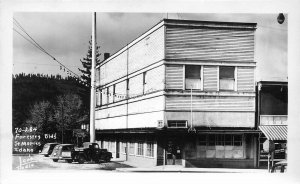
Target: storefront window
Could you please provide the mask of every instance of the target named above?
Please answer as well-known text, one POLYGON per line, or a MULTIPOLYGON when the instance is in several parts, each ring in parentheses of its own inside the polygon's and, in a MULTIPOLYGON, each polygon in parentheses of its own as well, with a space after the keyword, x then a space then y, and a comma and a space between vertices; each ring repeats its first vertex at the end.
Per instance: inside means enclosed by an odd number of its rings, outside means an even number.
POLYGON ((234 134, 203 134, 198 137, 198 156, 201 158, 244 158, 243 143, 243 135, 239 134, 238 135, 234 134))
POLYGON ((208 135, 208 146, 215 146, 215 135, 211 134, 213 135, 208 135))
POLYGON ((150 157, 154 157, 154 144, 152 143, 147 143, 147 145, 146 156, 150 157))
POLYGON ((224 144, 227 146, 231 146, 232 144, 232 135, 228 134, 224 134, 226 135, 223 137, 225 137, 224 144))
POLYGON ((143 143, 142 142, 138 142, 137 147, 137 155, 142 156, 144 155, 144 150, 143 143))
POLYGON ((242 146, 242 135, 234 135, 233 139, 234 143, 233 141, 234 145, 235 146, 242 146))
POLYGON ((129 145, 129 154, 130 154, 134 155, 135 153, 135 143, 131 142, 129 145))

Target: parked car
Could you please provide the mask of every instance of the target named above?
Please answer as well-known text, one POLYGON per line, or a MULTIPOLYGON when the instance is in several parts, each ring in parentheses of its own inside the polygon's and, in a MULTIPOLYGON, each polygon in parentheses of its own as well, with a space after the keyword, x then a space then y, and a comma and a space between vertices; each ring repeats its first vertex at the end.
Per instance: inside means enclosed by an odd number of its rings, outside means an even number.
POLYGON ((82 148, 78 148, 73 151, 72 152, 72 157, 73 161, 75 161, 81 164, 85 162, 86 161, 93 161, 97 163, 100 163, 101 161, 110 162, 110 161, 112 157, 112 153, 107 151, 107 149, 100 149, 98 143, 86 142, 84 143, 82 148))
POLYGON ((278 172, 282 173, 286 172, 287 168, 287 160, 283 160, 285 161, 281 161, 274 164, 271 170, 272 173, 278 172))
POLYGON ((72 144, 60 144, 55 146, 50 157, 53 161, 53 162, 57 162, 59 160, 65 160, 69 163, 71 163, 73 160, 71 155, 74 150, 74 145, 72 144))
POLYGON ((60 143, 46 143, 43 148, 40 154, 41 155, 45 155, 43 156, 48 157, 50 155, 51 155, 52 152, 55 146, 59 144, 60 143))

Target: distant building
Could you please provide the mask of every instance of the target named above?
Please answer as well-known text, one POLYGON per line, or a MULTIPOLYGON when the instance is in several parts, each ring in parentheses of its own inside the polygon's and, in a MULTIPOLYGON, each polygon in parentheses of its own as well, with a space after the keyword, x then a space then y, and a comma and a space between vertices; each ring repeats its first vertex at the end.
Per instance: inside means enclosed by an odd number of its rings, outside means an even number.
POLYGON ((114 157, 126 160, 136 166, 147 167, 159 165, 182 165, 188 167, 218 167, 251 168, 257 167, 259 130, 257 130, 255 114, 256 95, 255 86, 254 35, 256 27, 255 23, 216 22, 164 19, 156 25, 120 50, 103 61, 97 66, 96 119, 96 139, 99 144, 113 153, 114 157))
POLYGON ((257 118, 258 126, 261 131, 259 142, 259 154, 258 161, 261 168, 267 167, 268 163, 268 155, 269 153, 264 150, 263 145, 266 141, 269 141, 275 145, 275 150, 269 159, 270 161, 277 162, 286 159, 287 157, 286 153, 288 116, 288 82, 268 81, 261 81, 257 83, 257 118))

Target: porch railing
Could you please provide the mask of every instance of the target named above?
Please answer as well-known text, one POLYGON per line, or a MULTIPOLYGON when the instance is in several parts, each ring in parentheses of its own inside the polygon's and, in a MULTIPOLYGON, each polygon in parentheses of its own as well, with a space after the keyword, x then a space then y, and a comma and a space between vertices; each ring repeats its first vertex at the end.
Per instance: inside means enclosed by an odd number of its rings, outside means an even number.
POLYGON ((260 125, 287 125, 287 121, 288 117, 287 115, 260 115, 260 125))

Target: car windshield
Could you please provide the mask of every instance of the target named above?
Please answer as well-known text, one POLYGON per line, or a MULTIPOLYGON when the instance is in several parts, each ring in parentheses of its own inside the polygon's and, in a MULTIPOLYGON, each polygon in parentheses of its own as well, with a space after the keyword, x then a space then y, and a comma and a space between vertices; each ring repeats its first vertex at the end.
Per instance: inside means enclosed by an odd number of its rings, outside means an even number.
POLYGON ((73 147, 71 146, 65 146, 61 149, 64 151, 71 151, 73 147))
POLYGON ((45 144, 43 148, 43 152, 44 151, 48 150, 50 145, 49 144, 45 144))

